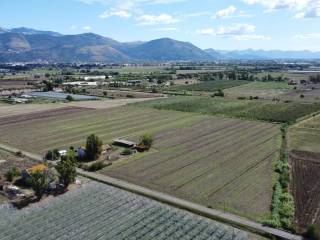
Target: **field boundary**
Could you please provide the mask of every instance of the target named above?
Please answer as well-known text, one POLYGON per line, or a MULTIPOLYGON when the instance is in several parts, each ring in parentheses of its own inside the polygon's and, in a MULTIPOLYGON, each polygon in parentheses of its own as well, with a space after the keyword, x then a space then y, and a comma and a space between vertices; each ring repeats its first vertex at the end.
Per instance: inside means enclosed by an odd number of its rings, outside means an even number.
POLYGON ((302 237, 291 233, 276 229, 268 227, 263 225, 229 213, 225 213, 221 211, 209 208, 184 200, 159 192, 124 181, 114 178, 96 173, 86 172, 80 169, 77 169, 78 174, 96 181, 104 183, 127 191, 144 196, 169 205, 192 212, 193 213, 237 227, 247 230, 251 232, 266 236, 273 236, 277 237, 281 239, 292 240, 302 240, 302 237))

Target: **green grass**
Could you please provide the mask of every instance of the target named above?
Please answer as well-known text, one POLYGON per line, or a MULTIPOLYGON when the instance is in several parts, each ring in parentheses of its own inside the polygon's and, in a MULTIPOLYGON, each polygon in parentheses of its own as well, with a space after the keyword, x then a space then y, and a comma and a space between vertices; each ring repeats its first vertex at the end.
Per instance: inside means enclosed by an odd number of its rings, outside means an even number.
POLYGON ((248 83, 248 81, 230 80, 214 80, 216 81, 211 81, 201 82, 197 84, 183 85, 176 86, 172 86, 166 89, 166 90, 181 91, 205 91, 212 92, 216 91, 220 89, 225 89, 230 88, 244 84, 248 83))
POLYGON ((38 119, 30 120, 10 125, 0 126, 0 142, 17 147, 30 152, 43 153, 50 149, 57 148, 64 148, 72 145, 76 147, 84 144, 87 136, 93 133, 97 134, 105 142, 112 142, 113 138, 124 137, 133 140, 138 140, 139 137, 146 132, 153 134, 169 129, 175 129, 205 118, 206 116, 195 114, 190 114, 178 112, 164 111, 158 111, 154 109, 148 109, 129 107, 120 107, 104 110, 105 109, 95 110, 87 110, 80 112, 52 117, 48 119, 38 119))
POLYGON ((290 90, 294 88, 294 86, 290 85, 289 85, 285 82, 254 82, 247 84, 237 87, 237 89, 241 89, 256 90, 290 90))
POLYGON ((289 129, 289 145, 290 149, 298 150, 303 151, 315 152, 319 153, 320 151, 320 115, 301 122, 293 126, 289 129))
POLYGON ((177 97, 162 100, 138 103, 139 106, 147 106, 159 109, 172 110, 186 112, 195 112, 205 114, 216 115, 256 120, 275 122, 285 122, 290 123, 296 121, 297 119, 314 112, 320 111, 320 104, 292 103, 276 102, 256 100, 241 100, 218 98, 196 97, 177 97))

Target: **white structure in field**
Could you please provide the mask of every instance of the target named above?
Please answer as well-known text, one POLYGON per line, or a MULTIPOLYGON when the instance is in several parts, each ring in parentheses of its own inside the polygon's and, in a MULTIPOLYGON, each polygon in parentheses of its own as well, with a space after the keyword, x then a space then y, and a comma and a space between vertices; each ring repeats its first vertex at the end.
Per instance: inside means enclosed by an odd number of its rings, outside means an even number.
POLYGON ((84 79, 85 81, 96 80, 105 80, 106 78, 106 76, 104 75, 100 75, 102 76, 85 76, 84 79))

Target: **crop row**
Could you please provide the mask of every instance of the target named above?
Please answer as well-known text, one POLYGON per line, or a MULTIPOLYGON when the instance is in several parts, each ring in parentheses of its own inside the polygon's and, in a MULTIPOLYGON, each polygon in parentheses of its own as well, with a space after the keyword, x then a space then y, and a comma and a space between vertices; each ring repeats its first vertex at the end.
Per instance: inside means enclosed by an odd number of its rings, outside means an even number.
POLYGON ((32 240, 37 239, 124 239, 219 239, 248 239, 247 233, 204 218, 156 202, 115 188, 98 183, 91 183, 81 189, 78 189, 44 203, 40 207, 34 206, 28 209, 20 210, 10 210, 0 209, 1 217, 5 212, 10 213, 11 218, 6 225, 0 223, 0 238, 21 240, 28 239, 32 240))

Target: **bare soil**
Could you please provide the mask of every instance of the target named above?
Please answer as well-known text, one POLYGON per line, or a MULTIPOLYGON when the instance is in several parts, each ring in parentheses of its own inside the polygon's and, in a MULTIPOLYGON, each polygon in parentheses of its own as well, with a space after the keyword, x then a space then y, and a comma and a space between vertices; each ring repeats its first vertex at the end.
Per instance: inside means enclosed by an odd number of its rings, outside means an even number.
POLYGON ((290 152, 290 158, 292 166, 292 170, 293 178, 292 185, 293 193, 295 201, 295 223, 300 231, 305 230, 309 225, 314 224, 319 225, 320 223, 320 158, 320 154, 311 152, 299 151, 294 150, 290 152))

